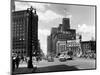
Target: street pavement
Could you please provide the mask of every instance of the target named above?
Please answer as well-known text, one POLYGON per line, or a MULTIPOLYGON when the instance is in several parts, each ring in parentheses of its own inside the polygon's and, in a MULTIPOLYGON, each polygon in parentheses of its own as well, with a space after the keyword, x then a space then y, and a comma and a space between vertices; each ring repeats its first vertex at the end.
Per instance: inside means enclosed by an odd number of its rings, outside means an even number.
MULTIPOLYGON (((35 73, 48 72, 63 71, 70 71, 84 69, 95 69, 96 67, 96 61, 93 59, 89 59, 75 58, 72 60, 68 60, 65 62, 61 62, 56 58, 55 57, 54 62, 48 62, 47 60, 43 60, 38 62, 34 61, 33 64, 33 65, 37 66, 37 71, 36 69, 35 73)), ((28 69, 27 67, 27 63, 25 62, 21 63, 20 62, 19 69, 15 69, 14 73, 16 74, 20 74, 23 73, 21 74, 26 73, 34 73, 34 70, 32 69, 28 69)))
MULTIPOLYGON (((88 59, 76 58, 72 60, 68 60, 65 62, 61 62, 56 58, 55 57, 54 62, 49 62, 45 60, 39 61, 41 62, 35 62, 37 61, 33 62, 33 65, 36 65, 38 67, 44 67, 56 65, 60 65, 63 64, 71 66, 75 66, 79 69, 88 69, 95 68, 95 60, 93 59, 88 59)), ((18 66, 21 67, 27 67, 27 65, 24 61, 24 63, 22 63, 18 66)))

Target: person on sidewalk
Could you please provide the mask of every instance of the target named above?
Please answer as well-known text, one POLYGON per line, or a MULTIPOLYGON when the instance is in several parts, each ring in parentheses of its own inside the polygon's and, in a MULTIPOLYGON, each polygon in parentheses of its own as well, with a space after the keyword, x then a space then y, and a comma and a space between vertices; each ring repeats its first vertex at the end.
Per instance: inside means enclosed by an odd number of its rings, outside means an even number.
POLYGON ((17 55, 16 60, 16 68, 20 67, 19 66, 20 59, 17 55))
POLYGON ((12 57, 12 71, 16 70, 15 69, 15 57, 12 57))

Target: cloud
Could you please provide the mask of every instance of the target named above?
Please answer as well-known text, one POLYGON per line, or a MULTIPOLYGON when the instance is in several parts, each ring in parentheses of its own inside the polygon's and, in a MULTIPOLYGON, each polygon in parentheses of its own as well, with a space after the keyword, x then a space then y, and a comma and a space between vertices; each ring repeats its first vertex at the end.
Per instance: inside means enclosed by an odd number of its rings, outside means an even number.
POLYGON ((50 35, 50 31, 46 29, 38 29, 38 32, 40 36, 41 34, 45 36, 50 35))
POLYGON ((21 10, 25 10, 29 7, 31 6, 27 3, 25 2, 16 2, 15 0, 15 9, 16 11, 21 10))
POLYGON ((71 20, 72 16, 73 15, 67 15, 66 18, 70 18, 71 20))
POLYGON ((94 25, 90 25, 82 24, 83 25, 78 25, 77 33, 80 33, 82 36, 82 40, 92 40, 90 39, 95 38, 95 26, 94 25))
POLYGON ((45 8, 46 5, 49 6, 48 4, 39 3, 27 2, 15 2, 15 6, 16 10, 25 10, 30 7, 32 6, 32 7, 37 9, 37 11, 43 11, 41 12, 45 11, 46 7, 45 8))
POLYGON ((81 24, 83 25, 78 25, 78 32, 82 32, 86 33, 91 32, 91 34, 94 30, 95 32, 95 26, 91 25, 81 24))
POLYGON ((21 10, 26 10, 26 9, 31 7, 31 5, 34 9, 35 7, 37 11, 37 13, 39 16, 39 20, 42 21, 48 22, 60 17, 63 17, 59 14, 58 14, 52 10, 47 10, 46 7, 52 6, 50 4, 40 3, 24 2, 15 2, 15 6, 16 10, 15 8, 16 11, 21 10))
POLYGON ((48 10, 44 13, 45 12, 38 12, 39 18, 39 20, 47 22, 51 21, 58 18, 62 17, 62 16, 50 10, 48 10))
POLYGON ((39 3, 31 3, 29 4, 38 10, 36 11, 43 12, 46 10, 46 6, 49 6, 49 4, 39 3))

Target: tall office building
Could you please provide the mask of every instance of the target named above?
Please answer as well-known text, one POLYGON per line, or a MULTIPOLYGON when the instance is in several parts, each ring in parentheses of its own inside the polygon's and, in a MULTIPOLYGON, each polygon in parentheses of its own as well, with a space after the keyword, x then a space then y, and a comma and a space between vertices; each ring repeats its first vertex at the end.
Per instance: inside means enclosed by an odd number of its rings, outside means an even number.
POLYGON ((62 28, 62 30, 65 31, 67 31, 67 29, 70 29, 70 19, 68 18, 63 18, 62 25, 63 23, 62 28))
POLYGON ((15 53, 19 55, 23 55, 28 56, 30 55, 30 51, 32 50, 32 52, 37 52, 38 50, 38 15, 36 13, 36 9, 34 12, 30 12, 32 11, 30 10, 34 8, 28 8, 30 9, 19 11, 13 11, 12 14, 12 23, 11 28, 12 36, 11 34, 12 44, 12 49, 13 53, 15 53))
POLYGON ((47 55, 51 55, 52 49, 52 44, 51 39, 52 41, 51 36, 48 36, 47 39, 48 43, 47 41, 47 55))
POLYGON ((47 50, 48 48, 47 52, 48 50, 48 54, 52 54, 52 56, 56 56, 56 55, 60 53, 58 52, 62 52, 66 50, 67 49, 66 46, 68 40, 76 40, 76 30, 74 29, 70 29, 70 19, 68 18, 63 18, 62 20, 62 24, 59 24, 59 27, 52 28, 51 30, 51 34, 48 38, 47 44, 48 42, 47 50))

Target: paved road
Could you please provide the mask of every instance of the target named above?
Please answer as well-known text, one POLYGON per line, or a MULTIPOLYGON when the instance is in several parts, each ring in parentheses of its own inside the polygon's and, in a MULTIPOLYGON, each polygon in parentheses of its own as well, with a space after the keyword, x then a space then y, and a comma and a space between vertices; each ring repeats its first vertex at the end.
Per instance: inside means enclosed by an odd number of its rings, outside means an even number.
MULTIPOLYGON (((40 68, 40 67, 44 67, 57 65, 63 65, 74 66, 78 68, 79 69, 88 69, 95 68, 95 60, 91 59, 85 59, 77 58, 73 60, 69 60, 65 62, 61 62, 57 59, 55 57, 55 61, 54 62, 50 62, 43 60, 37 63, 38 62, 33 62, 34 65, 38 65, 36 66, 40 68)), ((27 67, 27 65, 24 61, 24 63, 19 65, 19 67, 27 67)))
POLYGON ((36 71, 33 70, 35 69, 31 69, 27 68, 27 64, 25 62, 21 63, 20 64, 18 69, 15 69, 15 70, 12 75, 21 74, 28 74, 26 73, 30 74, 28 73, 34 73, 34 71, 36 73, 49 72, 53 72, 57 71, 55 72, 60 71, 69 71, 83 69, 95 69, 95 60, 91 59, 86 59, 76 58, 73 60, 69 60, 65 62, 61 62, 57 59, 55 57, 55 61, 54 62, 50 62, 43 60, 37 63, 38 62, 33 62, 34 65, 37 65, 37 67, 36 71))

